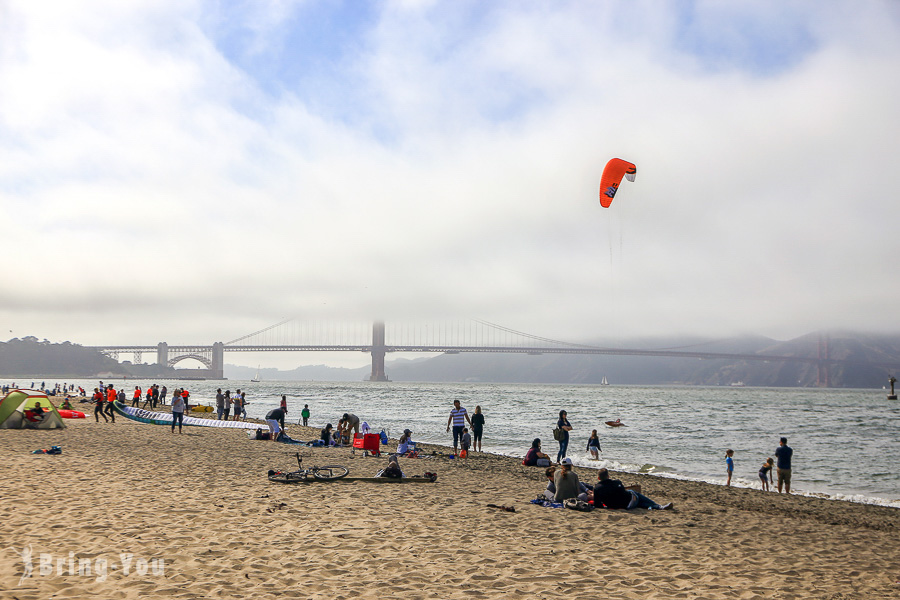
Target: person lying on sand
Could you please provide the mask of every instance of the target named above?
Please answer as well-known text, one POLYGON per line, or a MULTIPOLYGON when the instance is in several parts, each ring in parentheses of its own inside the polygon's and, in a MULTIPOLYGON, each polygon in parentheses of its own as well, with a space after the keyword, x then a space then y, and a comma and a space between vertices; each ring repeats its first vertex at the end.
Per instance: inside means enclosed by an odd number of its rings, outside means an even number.
POLYGON ((595 507, 598 508, 602 505, 610 509, 627 509, 640 508, 658 510, 669 510, 674 508, 673 502, 662 506, 640 493, 639 488, 635 490, 633 485, 630 489, 625 487, 621 481, 610 479, 607 468, 603 468, 598 471, 598 482, 594 488, 593 498, 595 507))

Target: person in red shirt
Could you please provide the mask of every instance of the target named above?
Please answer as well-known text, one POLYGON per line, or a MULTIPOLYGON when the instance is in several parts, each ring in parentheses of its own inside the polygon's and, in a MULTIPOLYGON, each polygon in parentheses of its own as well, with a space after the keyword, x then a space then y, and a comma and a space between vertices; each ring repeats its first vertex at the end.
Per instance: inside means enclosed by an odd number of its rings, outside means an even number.
POLYGON ((136 386, 135 389, 133 397, 132 406, 133 407, 137 407, 140 402, 140 401, 142 394, 141 390, 139 386, 136 386))
POLYGON ((98 389, 100 388, 95 388, 94 393, 92 399, 95 405, 95 409, 94 413, 96 422, 100 423, 99 422, 99 417, 103 416, 105 422, 109 423, 109 420, 104 412, 104 408, 105 402, 103 393, 98 389))
POLYGON ((105 410, 106 414, 110 416, 112 422, 115 423, 115 415, 113 407, 113 404, 116 400, 117 395, 112 383, 110 385, 109 383, 108 388, 106 395, 106 401, 107 399, 105 410))

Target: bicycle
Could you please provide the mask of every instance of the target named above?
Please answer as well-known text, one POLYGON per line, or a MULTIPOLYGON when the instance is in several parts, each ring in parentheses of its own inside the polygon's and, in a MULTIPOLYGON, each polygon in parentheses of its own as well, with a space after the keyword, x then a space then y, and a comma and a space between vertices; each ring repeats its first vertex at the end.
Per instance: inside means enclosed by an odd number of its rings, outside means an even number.
POLYGON ((299 452, 295 454, 298 464, 298 471, 287 472, 272 470, 268 470, 268 480, 281 483, 296 483, 307 482, 311 480, 331 481, 347 476, 350 471, 345 467, 336 465, 314 466, 304 469, 302 466, 302 459, 299 452))

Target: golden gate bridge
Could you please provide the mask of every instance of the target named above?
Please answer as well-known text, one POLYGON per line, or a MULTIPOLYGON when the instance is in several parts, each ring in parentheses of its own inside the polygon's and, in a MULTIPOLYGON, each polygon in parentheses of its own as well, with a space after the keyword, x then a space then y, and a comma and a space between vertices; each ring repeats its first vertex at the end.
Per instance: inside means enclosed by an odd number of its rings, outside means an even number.
POLYGON ((696 351, 685 349, 636 349, 598 346, 567 342, 530 334, 478 319, 429 322, 346 322, 288 319, 226 342, 217 342, 210 345, 173 345, 163 342, 153 345, 112 345, 91 347, 118 360, 120 354, 132 354, 135 363, 140 364, 144 353, 156 353, 157 365, 173 367, 181 361, 193 359, 204 365, 205 369, 192 374, 214 379, 224 379, 224 352, 362 352, 370 355, 372 367, 369 381, 386 381, 385 356, 390 353, 482 353, 565 354, 635 356, 807 363, 817 365, 819 387, 829 387, 829 371, 831 366, 857 364, 894 368, 898 363, 873 363, 830 358, 828 336, 820 336, 816 356, 792 356, 752 353, 724 353, 696 351))

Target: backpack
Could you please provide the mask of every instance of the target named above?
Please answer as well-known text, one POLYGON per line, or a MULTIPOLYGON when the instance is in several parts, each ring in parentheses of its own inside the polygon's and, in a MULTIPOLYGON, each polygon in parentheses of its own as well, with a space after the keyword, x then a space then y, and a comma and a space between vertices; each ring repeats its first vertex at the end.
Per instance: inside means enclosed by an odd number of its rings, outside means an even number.
POLYGON ((553 437, 555 441, 559 441, 563 439, 563 430, 558 427, 553 430, 553 437))
POLYGON ((388 442, 388 436, 383 428, 379 434, 381 443, 382 444, 386 445, 388 442))

